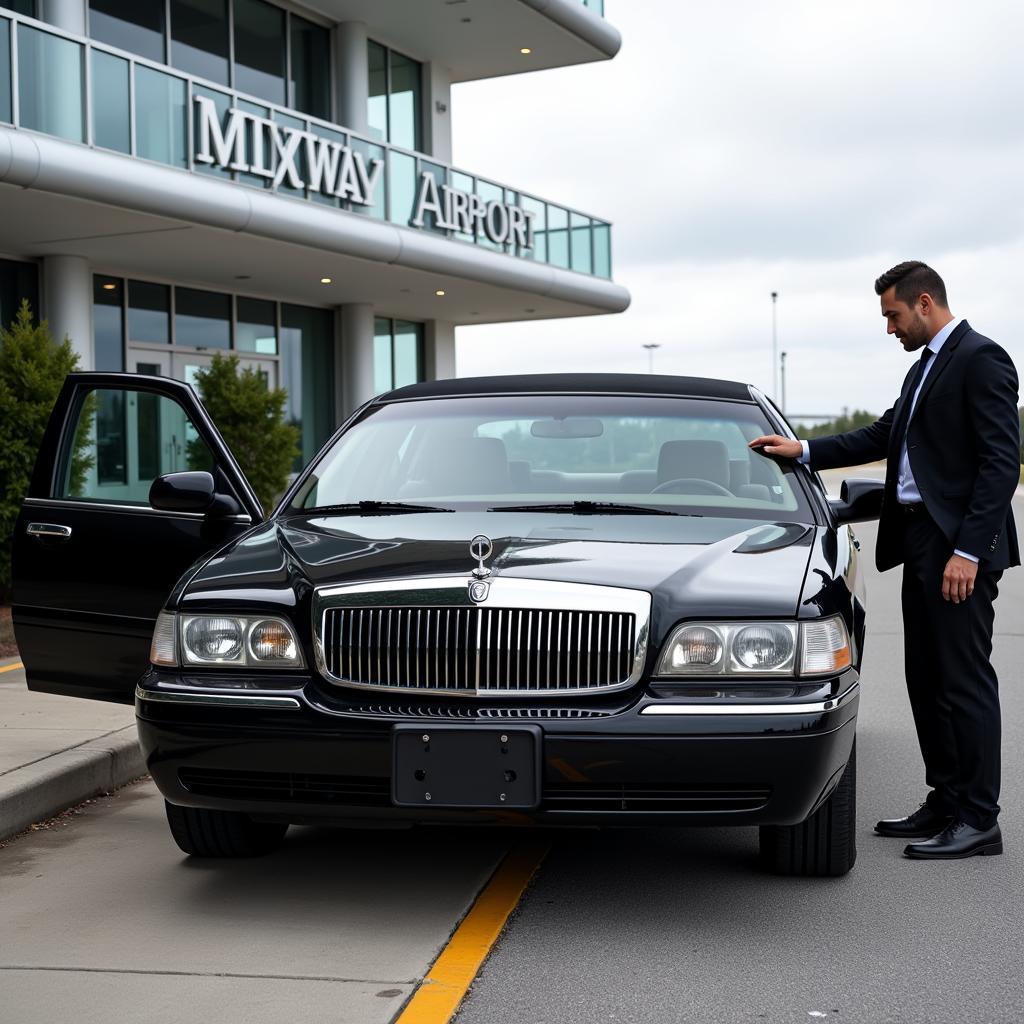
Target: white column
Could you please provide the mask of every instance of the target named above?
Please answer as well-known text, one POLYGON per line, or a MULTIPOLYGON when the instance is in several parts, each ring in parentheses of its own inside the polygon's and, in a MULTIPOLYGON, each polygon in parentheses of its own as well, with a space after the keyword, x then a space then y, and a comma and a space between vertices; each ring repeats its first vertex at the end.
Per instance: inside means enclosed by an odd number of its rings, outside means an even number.
POLYGON ((48 256, 43 258, 43 276, 42 315, 49 323, 50 333, 58 343, 66 337, 70 338, 73 349, 79 356, 78 370, 91 370, 95 368, 92 313, 93 284, 90 264, 85 258, 74 256, 48 256))
POLYGON ((368 134, 368 73, 367 29, 365 24, 358 22, 342 22, 336 26, 333 37, 334 49, 336 108, 336 119, 339 124, 363 135, 368 134))
POLYGON ((451 72, 446 66, 431 62, 424 67, 424 87, 425 98, 423 114, 423 122, 425 129, 424 149, 437 161, 450 164, 452 159, 451 111, 451 72))
POLYGON ((338 307, 336 326, 336 394, 340 401, 339 420, 345 418, 376 393, 374 386, 374 310, 371 303, 352 303, 338 307))
POLYGON ((432 320, 426 322, 424 334, 425 362, 424 371, 426 380, 450 379, 456 376, 455 353, 455 325, 450 322, 432 320))
POLYGON ((82 36, 86 35, 86 22, 87 0, 42 0, 40 7, 40 19, 64 31, 82 36))

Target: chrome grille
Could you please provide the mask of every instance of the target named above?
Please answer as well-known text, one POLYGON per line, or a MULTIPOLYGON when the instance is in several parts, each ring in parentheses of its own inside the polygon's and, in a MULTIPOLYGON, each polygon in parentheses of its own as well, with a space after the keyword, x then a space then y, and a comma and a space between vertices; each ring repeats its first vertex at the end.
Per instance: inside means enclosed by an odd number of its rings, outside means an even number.
POLYGON ((636 616, 630 613, 557 609, 466 607, 406 607, 327 607, 323 625, 324 657, 328 674, 344 682, 378 687, 467 693, 560 692, 599 689, 627 684, 633 669, 636 640, 636 616))

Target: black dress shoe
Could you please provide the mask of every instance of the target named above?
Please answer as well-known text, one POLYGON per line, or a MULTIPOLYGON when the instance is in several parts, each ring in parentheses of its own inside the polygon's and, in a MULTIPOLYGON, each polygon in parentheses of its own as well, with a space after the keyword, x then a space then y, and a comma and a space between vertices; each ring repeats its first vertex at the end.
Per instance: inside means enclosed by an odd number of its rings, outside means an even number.
POLYGON ((953 816, 940 814, 926 804, 922 804, 917 811, 903 818, 880 820, 875 827, 876 834, 887 837, 904 838, 933 837, 953 822, 953 816))
POLYGON ((962 821, 956 820, 937 835, 923 842, 909 844, 904 851, 905 856, 918 859, 959 859, 979 855, 996 855, 1004 853, 1000 829, 998 824, 986 830, 976 829, 962 821))

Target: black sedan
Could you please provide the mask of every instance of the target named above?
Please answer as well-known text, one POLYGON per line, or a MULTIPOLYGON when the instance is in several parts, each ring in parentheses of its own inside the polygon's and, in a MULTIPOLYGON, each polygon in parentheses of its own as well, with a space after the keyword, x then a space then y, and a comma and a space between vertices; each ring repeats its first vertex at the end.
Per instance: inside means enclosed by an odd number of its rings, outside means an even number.
POLYGON ((855 734, 864 633, 863 579, 849 522, 878 515, 881 484, 850 480, 837 500, 802 466, 778 462, 747 447, 761 433, 792 433, 773 403, 747 384, 697 378, 593 374, 461 379, 413 385, 376 398, 351 417, 297 478, 268 518, 193 390, 182 382, 130 374, 69 375, 52 416, 15 533, 14 626, 32 690, 135 703, 140 740, 178 845, 192 856, 246 856, 273 849, 290 824, 350 820, 577 825, 758 825, 764 866, 786 874, 843 875, 855 860, 855 734))

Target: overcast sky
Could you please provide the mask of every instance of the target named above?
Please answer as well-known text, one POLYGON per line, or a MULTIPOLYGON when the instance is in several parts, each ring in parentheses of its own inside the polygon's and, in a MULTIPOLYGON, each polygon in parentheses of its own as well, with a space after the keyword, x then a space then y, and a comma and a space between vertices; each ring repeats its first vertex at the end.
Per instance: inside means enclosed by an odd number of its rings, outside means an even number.
POLYGON ((872 285, 875 277, 901 259, 925 259, 944 276, 953 312, 1005 346, 1024 370, 1024 345, 1015 306, 1024 295, 1024 59, 1024 5, 1017 0, 861 0, 857 2, 606 0, 607 16, 623 35, 623 48, 614 61, 456 86, 452 106, 456 164, 613 221, 614 278, 632 292, 632 306, 622 315, 457 329, 458 374, 588 370, 635 371, 648 368, 643 342, 657 342, 656 371, 740 379, 771 388, 771 290, 778 290, 779 338, 787 357, 787 405, 790 413, 835 413, 845 406, 884 411, 894 398, 911 357, 886 333, 872 285))

